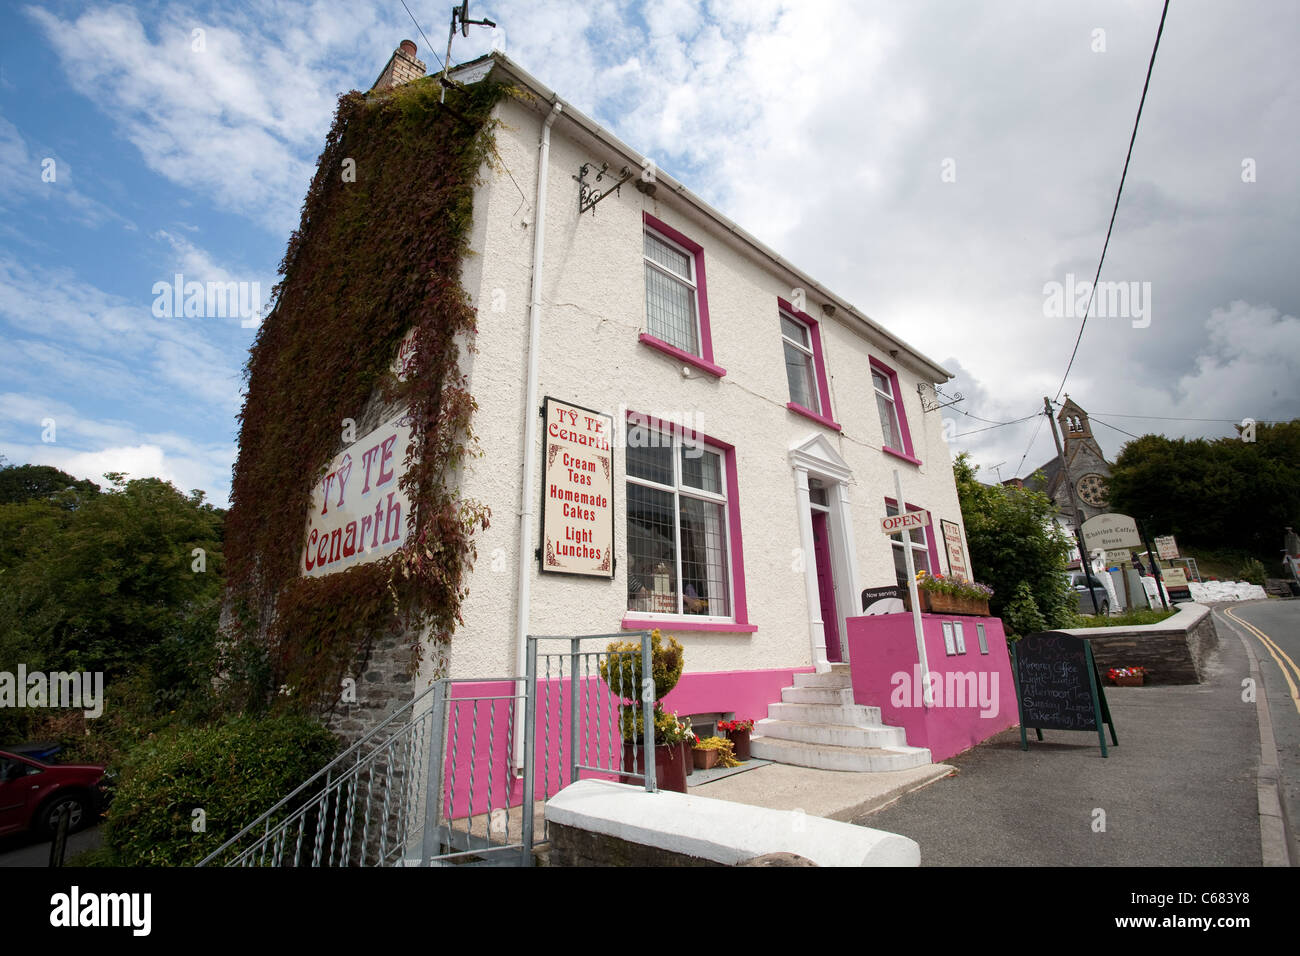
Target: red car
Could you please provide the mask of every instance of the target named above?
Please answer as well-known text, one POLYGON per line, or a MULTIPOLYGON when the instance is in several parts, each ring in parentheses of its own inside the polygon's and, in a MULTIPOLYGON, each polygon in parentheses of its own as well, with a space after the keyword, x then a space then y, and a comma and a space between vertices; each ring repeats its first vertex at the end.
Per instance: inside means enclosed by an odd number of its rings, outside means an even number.
POLYGON ((104 782, 105 767, 97 765, 60 765, 46 763, 21 753, 0 750, 0 837, 28 829, 49 838, 55 834, 60 814, 65 807, 70 810, 70 830, 76 830, 97 818, 106 801, 104 782))

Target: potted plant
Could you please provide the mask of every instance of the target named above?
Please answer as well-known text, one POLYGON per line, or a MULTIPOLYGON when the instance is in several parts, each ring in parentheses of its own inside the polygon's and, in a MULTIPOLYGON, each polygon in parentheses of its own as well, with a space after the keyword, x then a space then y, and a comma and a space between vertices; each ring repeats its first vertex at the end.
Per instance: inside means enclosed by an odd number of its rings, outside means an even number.
MULTIPOLYGON (((654 731, 655 771, 657 787, 686 793, 685 770, 689 752, 685 741, 695 739, 688 721, 681 721, 676 714, 665 712, 660 701, 678 683, 683 667, 683 649, 679 642, 669 635, 666 642, 656 628, 651 634, 651 664, 655 703, 650 711, 654 731)), ((648 707, 637 700, 642 682, 641 647, 639 641, 615 642, 607 645, 608 656, 602 658, 598 666, 600 677, 615 695, 621 699, 620 722, 624 743, 623 770, 628 773, 642 773, 647 757, 642 748, 645 715, 648 707)), ((625 775, 620 781, 626 783, 636 782, 625 775)))
POLYGON ((994 591, 986 585, 968 581, 964 578, 929 573, 923 570, 916 573, 918 596, 922 603, 922 610, 929 613, 984 616, 989 614, 989 599, 994 591))
POLYGON ((722 721, 718 723, 718 729, 724 731, 733 745, 735 758, 741 761, 750 760, 750 737, 755 722, 751 719, 734 719, 729 721, 722 721))
POLYGON ((1129 667, 1111 668, 1108 672, 1108 677, 1118 686, 1143 686, 1147 668, 1140 667, 1129 667))
POLYGON ((738 766, 740 762, 735 758, 731 741, 722 737, 712 736, 707 738, 697 739, 693 749, 693 756, 696 769, 707 770, 719 765, 723 767, 733 767, 738 766))

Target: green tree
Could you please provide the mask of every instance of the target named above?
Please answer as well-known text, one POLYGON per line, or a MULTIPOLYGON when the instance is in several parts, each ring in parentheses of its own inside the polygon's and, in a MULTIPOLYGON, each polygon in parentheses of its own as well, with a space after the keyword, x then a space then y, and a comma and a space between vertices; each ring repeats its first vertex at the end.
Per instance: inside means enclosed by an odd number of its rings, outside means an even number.
POLYGON ((99 486, 88 480, 80 480, 52 466, 34 465, 0 465, 0 505, 38 499, 55 499, 63 503, 65 507, 74 507, 82 501, 98 493, 99 486))
MULTIPOLYGON (((110 489, 83 501, 75 510, 67 511, 56 501, 41 498, 0 505, 0 621, 17 629, 0 641, 0 653, 25 655, 18 659, 32 668, 102 670, 117 675, 143 661, 150 650, 174 635, 194 608, 214 600, 221 591, 223 512, 204 502, 201 490, 185 496, 168 483, 154 478, 126 481, 122 475, 110 474, 110 489), (203 570, 195 570, 195 549, 201 549, 203 570)), ((0 666, 16 662, 0 659, 0 666)))
POLYGON ((1147 523, 1150 534, 1172 534, 1187 546, 1244 551, 1265 559, 1268 566, 1274 565, 1285 526, 1300 526, 1300 419, 1288 423, 1255 425, 1252 442, 1242 436, 1211 441, 1167 438, 1159 435, 1147 435, 1126 443, 1113 465, 1109 486, 1112 509, 1147 523))
POLYGON ((1012 599, 1006 606, 1002 615, 1006 633, 1010 637, 1022 637, 1028 634, 1041 632, 1047 629, 1045 618, 1038 608, 1028 582, 1021 581, 1012 599))
POLYGON ((1033 602, 1049 628, 1069 626, 1073 621, 1072 597, 1067 578, 1069 541, 1055 521, 1055 509, 1051 500, 1042 493, 1000 485, 988 485, 977 480, 978 469, 963 452, 954 462, 954 474, 975 577, 995 590, 990 602, 992 614, 1001 617, 1022 584, 1026 585, 1033 602))

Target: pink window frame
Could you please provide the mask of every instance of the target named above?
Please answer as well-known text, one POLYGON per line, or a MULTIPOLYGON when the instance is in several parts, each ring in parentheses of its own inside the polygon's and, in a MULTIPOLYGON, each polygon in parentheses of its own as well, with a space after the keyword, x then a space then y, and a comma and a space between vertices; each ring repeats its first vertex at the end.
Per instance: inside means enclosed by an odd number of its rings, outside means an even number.
MULTIPOLYGON (((922 465, 921 460, 915 456, 902 395, 897 374, 892 368, 874 357, 869 357, 871 368, 885 376, 890 382, 896 416, 898 417, 899 429, 904 447, 899 449, 882 444, 882 451, 915 465, 922 465)), ((873 385, 872 397, 875 398, 875 390, 873 385)))
POLYGON ((697 357, 646 332, 639 334, 639 342, 719 378, 725 376, 727 370, 715 363, 712 343, 707 296, 706 274, 703 247, 667 224, 647 212, 643 212, 643 227, 660 234, 690 252, 693 258, 701 355, 697 357))
MULTIPOLYGON (((930 511, 910 503, 906 503, 904 510, 910 512, 923 512, 929 517, 930 523, 923 530, 926 540, 926 551, 929 558, 930 568, 928 573, 933 574, 942 573, 934 528, 934 521, 930 511)), ((897 500, 891 497, 886 497, 885 501, 886 507, 892 506, 897 507, 897 500)), ((893 535, 886 536, 890 543, 891 551, 893 546, 893 535)))
POLYGON ((628 409, 626 421, 630 423, 692 438, 723 452, 727 491, 728 543, 730 550, 733 622, 725 623, 693 620, 691 615, 651 618, 641 618, 628 613, 622 619, 620 627, 626 630, 650 630, 667 626, 677 631, 696 631, 720 633, 751 633, 757 631, 757 626, 749 623, 744 576, 744 564, 739 502, 737 457, 734 445, 691 429, 628 409))
POLYGON ((842 430, 842 426, 835 421, 831 409, 828 377, 826 371, 819 323, 808 314, 797 310, 785 299, 778 297, 779 310, 785 312, 806 326, 809 330, 814 362, 814 373, 817 379, 816 385, 822 413, 820 413, 795 402, 787 402, 786 408, 836 431, 842 430))

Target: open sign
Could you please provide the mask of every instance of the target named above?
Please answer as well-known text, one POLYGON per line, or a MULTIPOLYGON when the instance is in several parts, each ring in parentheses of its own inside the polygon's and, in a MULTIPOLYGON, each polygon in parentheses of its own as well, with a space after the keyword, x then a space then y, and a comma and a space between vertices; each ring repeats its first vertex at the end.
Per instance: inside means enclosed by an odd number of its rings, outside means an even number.
POLYGON ((892 534, 916 528, 928 527, 930 523, 929 513, 925 512, 908 512, 903 514, 883 517, 881 523, 882 531, 887 534, 892 534))

